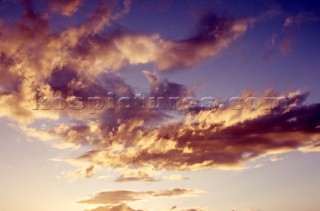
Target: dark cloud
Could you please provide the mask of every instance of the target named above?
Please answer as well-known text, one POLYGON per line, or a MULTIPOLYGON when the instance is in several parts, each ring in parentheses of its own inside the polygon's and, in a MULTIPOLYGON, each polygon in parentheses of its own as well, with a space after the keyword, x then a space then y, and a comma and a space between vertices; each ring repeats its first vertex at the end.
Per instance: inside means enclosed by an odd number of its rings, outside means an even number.
MULTIPOLYGON (((111 143, 120 143, 127 147, 127 150, 132 150, 130 154, 125 151, 110 152, 107 148, 113 149, 112 145, 105 145, 103 150, 99 149, 100 144, 93 150, 85 154, 78 159, 81 160, 111 167, 121 168, 126 166, 137 167, 142 167, 146 165, 150 165, 157 169, 181 169, 222 168, 243 168, 245 162, 265 155, 297 150, 312 150, 313 146, 319 143, 319 129, 320 121, 319 104, 304 106, 300 103, 305 99, 305 94, 290 96, 284 101, 282 107, 277 107, 270 111, 253 115, 253 112, 236 111, 231 109, 220 111, 205 111, 195 114, 193 122, 178 122, 165 124, 156 129, 134 127, 137 129, 130 131, 130 137, 125 135, 120 131, 112 137, 111 143)), ((130 128, 130 121, 125 123, 130 128)))
MULTIPOLYGON (((117 2, 98 4, 90 18, 77 26, 70 27, 60 32, 53 33, 50 28, 50 20, 48 16, 43 14, 38 14, 33 10, 32 1, 23 1, 24 15, 16 22, 10 25, 0 24, 1 36, 0 43, 2 47, 0 50, 1 72, 5 79, 0 79, 2 92, 1 101, 6 105, 18 105, 14 108, 9 106, 4 107, 1 116, 8 116, 20 122, 29 123, 40 118, 59 119, 61 116, 83 120, 84 116, 64 111, 60 113, 48 111, 34 111, 36 102, 42 97, 50 98, 63 96, 69 100, 79 97, 86 97, 90 95, 100 95, 110 90, 116 94, 134 96, 132 88, 125 84, 119 76, 112 76, 103 73, 116 72, 129 65, 153 63, 157 65, 160 71, 192 66, 206 59, 215 55, 246 31, 249 20, 236 20, 212 16, 201 21, 201 26, 196 35, 189 39, 177 41, 163 39, 159 34, 150 35, 125 31, 114 31, 109 24, 129 12, 131 1, 125 0, 123 4, 123 9, 119 11, 117 2), (105 30, 108 26, 110 30, 105 30)), ((125 112, 114 114, 105 111, 101 117, 112 116, 103 119, 109 119, 99 124, 119 125, 128 119, 139 119, 139 115, 144 116, 143 120, 149 123, 165 119, 169 116, 161 112, 145 112, 141 114, 133 114, 133 112, 125 112)), ((164 80, 152 85, 152 89, 149 95, 179 96, 188 94, 189 90, 182 85, 164 80)), ((62 5, 78 5, 80 1, 67 1, 62 5)), ((52 1, 52 4, 62 4, 60 1, 52 1)))
POLYGON ((218 54, 222 50, 244 33, 246 32, 248 25, 252 20, 248 19, 237 20, 226 18, 221 18, 214 15, 205 16, 199 23, 198 30, 193 37, 175 42, 171 41, 164 42, 161 46, 161 49, 159 55, 157 55, 156 62, 158 69, 162 71, 186 68, 197 64, 218 54))
POLYGON ((60 91, 64 93, 67 93, 69 90, 68 84, 73 80, 77 80, 77 72, 70 69, 64 68, 61 69, 57 69, 53 71, 51 75, 48 79, 47 83, 49 84, 53 91, 60 91))

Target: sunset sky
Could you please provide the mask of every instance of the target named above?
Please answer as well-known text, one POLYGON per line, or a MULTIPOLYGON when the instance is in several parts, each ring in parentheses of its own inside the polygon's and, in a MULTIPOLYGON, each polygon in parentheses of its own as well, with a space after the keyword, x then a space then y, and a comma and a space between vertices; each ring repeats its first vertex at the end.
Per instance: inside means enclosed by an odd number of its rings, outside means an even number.
POLYGON ((320 211, 320 206, 320 39, 320 1, 313 0, 149 0, 0 0, 0 188, 0 211, 211 211, 320 211))

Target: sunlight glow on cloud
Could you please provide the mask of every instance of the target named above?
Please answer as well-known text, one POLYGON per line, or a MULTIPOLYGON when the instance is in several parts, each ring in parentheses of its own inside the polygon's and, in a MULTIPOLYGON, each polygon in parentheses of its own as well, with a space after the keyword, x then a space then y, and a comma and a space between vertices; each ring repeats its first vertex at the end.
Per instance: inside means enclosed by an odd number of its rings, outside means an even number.
MULTIPOLYGON (((190 179, 177 173, 170 176, 160 176, 153 173, 164 171, 194 171, 208 169, 243 170, 249 168, 248 162, 269 156, 269 160, 275 162, 283 159, 282 154, 295 151, 306 152, 320 151, 320 103, 305 104, 308 94, 302 91, 286 92, 244 90, 235 103, 225 106, 225 101, 214 99, 211 103, 217 106, 210 109, 204 106, 195 106, 191 109, 187 109, 191 102, 177 99, 176 109, 111 109, 106 106, 99 107, 98 99, 111 96, 137 98, 138 93, 135 87, 129 84, 121 74, 124 70, 131 71, 130 67, 141 67, 138 65, 154 65, 153 73, 142 68, 139 76, 149 82, 149 90, 143 93, 147 99, 158 97, 166 98, 196 99, 197 95, 192 87, 172 81, 169 74, 182 72, 217 56, 247 33, 258 18, 234 18, 212 14, 199 18, 195 26, 195 33, 185 38, 177 40, 167 38, 158 33, 149 33, 138 32, 117 26, 117 21, 129 14, 133 3, 131 0, 117 1, 102 1, 85 21, 54 33, 51 27, 51 12, 64 18, 70 18, 82 8, 85 2, 81 0, 50 0, 45 14, 39 13, 33 8, 32 1, 21 1, 23 15, 15 21, 0 20, 0 117, 5 117, 14 122, 11 126, 31 138, 36 138, 60 149, 87 149, 71 159, 64 161, 80 168, 68 174, 75 178, 94 178, 98 169, 115 169, 119 175, 112 180, 118 184, 126 182, 146 182, 181 181, 190 179), (258 109, 252 101, 252 109, 244 107, 243 100, 258 97, 262 99, 281 98, 281 103, 272 106, 268 103, 259 101, 258 109), (63 98, 65 103, 70 106, 66 109, 49 109, 47 99, 63 98), (82 99, 88 100, 89 104, 77 109, 82 99), (50 125, 38 125, 49 120, 53 120, 50 125), (168 79, 161 79, 160 74, 167 74, 168 79)), ((99 192, 86 199, 80 200, 79 203, 100 206, 86 211, 136 211, 130 206, 133 202, 158 198, 168 198, 198 196, 201 191, 196 189, 177 188, 158 191, 108 190, 99 192)), ((280 26, 285 29, 305 23, 319 21, 315 14, 302 12, 294 16, 287 16, 280 26)), ((288 55, 291 51, 295 39, 288 35, 278 42, 278 34, 274 32, 268 43, 271 47, 276 46, 283 55, 288 55)), ((191 208, 186 210, 205 210, 201 208, 191 208)), ((177 206, 172 206, 170 210, 178 210, 177 206)), ((62 105, 54 101, 57 108, 62 105)))

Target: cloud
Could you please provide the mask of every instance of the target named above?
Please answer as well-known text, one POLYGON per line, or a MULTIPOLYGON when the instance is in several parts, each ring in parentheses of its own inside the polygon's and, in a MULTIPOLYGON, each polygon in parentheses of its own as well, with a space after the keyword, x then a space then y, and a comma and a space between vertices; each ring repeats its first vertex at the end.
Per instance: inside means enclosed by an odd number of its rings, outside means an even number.
POLYGON ((141 191, 141 192, 125 190, 117 190, 107 191, 101 192, 96 194, 90 198, 79 201, 79 203, 92 204, 101 204, 110 205, 128 203, 141 200, 142 199, 147 197, 148 198, 160 198, 166 197, 164 198, 171 197, 183 197, 192 196, 198 192, 199 191, 188 189, 184 189, 177 188, 173 189, 160 191, 141 191))
POLYGON ((316 104, 308 106, 302 106, 301 102, 305 99, 305 95, 301 94, 291 94, 284 102, 286 106, 280 109, 279 107, 269 110, 261 108, 255 111, 236 110, 232 108, 220 111, 204 110, 191 116, 193 120, 187 118, 182 122, 167 123, 157 129, 153 128, 148 129, 145 127, 141 130, 138 125, 134 127, 128 121, 122 127, 130 127, 130 137, 119 130, 117 134, 109 138, 110 144, 103 144, 103 151, 100 144, 91 151, 78 158, 79 160, 99 165, 120 168, 127 166, 135 168, 143 167, 148 164, 156 169, 173 169, 178 170, 212 168, 243 168, 246 161, 251 160, 271 154, 277 154, 285 152, 304 149, 308 147, 316 146, 319 140, 318 127, 320 120, 318 109, 320 105, 316 104))
POLYGON ((188 196, 192 195, 198 191, 187 189, 176 188, 174 189, 161 191, 155 192, 150 192, 151 196, 156 197, 169 197, 184 196, 188 196))
MULTIPOLYGON (((208 209, 200 208, 188 208, 186 209, 178 209, 181 211, 204 211, 208 209)), ((178 210, 177 206, 174 206, 170 209, 168 210, 178 210)))
POLYGON ((49 1, 51 10, 52 10, 61 14, 65 16, 70 16, 74 14, 79 8, 82 3, 82 0, 51 0, 49 1))
MULTIPOLYGON (((296 15, 285 17, 285 20, 283 24, 283 28, 281 31, 272 34, 266 44, 267 48, 262 56, 262 59, 266 60, 274 56, 277 51, 279 51, 283 55, 287 55, 291 53, 293 49, 296 39, 294 35, 290 29, 295 26, 299 26, 305 23, 315 22, 319 20, 319 19, 316 15, 311 12, 300 11, 297 15, 296 15)), ((285 16, 284 12, 279 11, 279 16, 281 13, 281 16, 285 16)))
POLYGON ((120 204, 122 205, 114 205, 102 206, 94 209, 86 210, 84 211, 143 211, 141 210, 137 210, 132 208, 125 204, 120 204))
POLYGON ((291 27, 296 25, 298 26, 302 24, 303 23, 314 22, 319 20, 319 18, 312 13, 308 12, 300 12, 295 16, 290 16, 286 18, 284 23, 284 27, 291 27))
POLYGON ((152 87, 153 89, 157 89, 159 87, 160 81, 157 75, 156 74, 149 71, 143 70, 145 71, 142 71, 143 74, 147 79, 149 83, 152 87))
POLYGON ((275 162, 279 161, 284 159, 284 158, 277 156, 272 156, 270 159, 270 161, 275 162))
POLYGON ((199 26, 198 32, 190 38, 177 41, 164 39, 158 34, 147 35, 147 34, 118 31, 106 37, 103 33, 96 37, 92 37, 82 40, 78 44, 77 49, 81 50, 81 55, 76 55, 80 53, 75 51, 76 56, 81 56, 80 62, 88 68, 115 70, 121 69, 123 67, 132 64, 139 64, 154 63, 159 71, 168 71, 187 68, 197 64, 205 60, 215 56, 222 50, 228 47, 234 41, 247 31, 248 25, 252 20, 246 19, 232 20, 234 19, 220 18, 212 15, 203 19, 199 26), (106 57, 104 52, 109 51, 109 57, 106 57), (91 63, 94 61, 101 63, 91 63))
POLYGON ((174 0, 165 0, 160 2, 156 1, 149 1, 144 4, 139 5, 139 6, 142 10, 149 11, 160 12, 164 12, 168 10, 172 7, 173 1, 174 0))
POLYGON ((186 180, 190 179, 181 175, 177 175, 175 174, 173 175, 172 175, 164 177, 164 180, 169 180, 173 181, 182 180, 186 180))
POLYGON ((140 192, 131 191, 125 190, 117 190, 113 191, 107 191, 98 193, 94 196, 92 198, 79 201, 79 203, 94 204, 118 204, 131 202, 139 200, 140 192))
MULTIPOLYGON (((165 39, 158 34, 133 33, 128 30, 117 30, 112 27, 111 23, 122 17, 130 11, 131 1, 125 0, 123 4, 123 9, 119 11, 119 6, 117 2, 106 4, 98 4, 91 17, 76 26, 72 26, 62 31, 52 32, 51 25, 51 20, 48 15, 35 12, 30 1, 23 1, 24 15, 13 24, 0 24, 1 38, 0 43, 2 47, 0 51, 1 73, 0 85, 1 89, 0 102, 5 105, 0 113, 0 116, 6 116, 22 123, 28 124, 38 119, 58 119, 64 116, 72 116, 74 112, 62 112, 42 111, 35 109, 37 101, 42 98, 65 97, 71 100, 80 95, 84 95, 85 90, 93 90, 97 87, 104 88, 97 82, 110 79, 105 79, 105 73, 117 72, 130 65, 154 63, 160 71, 167 71, 190 67, 216 55, 223 49, 227 48, 232 42, 246 32, 250 20, 244 19, 234 19, 209 16, 203 19, 199 24, 197 33, 189 38, 178 41, 165 39), (9 106, 13 104, 17 106, 9 106)), ((150 81, 151 77, 156 78, 145 72, 151 84, 154 93, 163 94, 174 93, 176 88, 180 88, 177 92, 184 91, 183 86, 163 81, 157 85, 155 81, 150 81)), ((51 5, 61 5, 58 7, 67 8, 65 13, 71 15, 82 1, 51 1, 51 5)), ((114 86, 108 89, 115 88, 123 93, 132 89, 117 77, 113 77, 114 86)))
MULTIPOLYGON (((81 111, 68 109, 58 110, 35 109, 38 100, 43 98, 64 97, 68 103, 77 103, 77 97, 87 98, 91 96, 104 97, 109 91, 119 96, 135 97, 135 91, 118 73, 122 68, 132 65, 154 63, 160 72, 187 68, 215 56, 246 32, 253 19, 235 19, 219 17, 212 15, 203 18, 198 24, 198 28, 195 34, 189 38, 176 41, 162 38, 159 34, 146 34, 114 29, 111 23, 129 12, 131 1, 125 1, 119 14, 119 4, 99 4, 89 19, 78 25, 59 32, 52 33, 50 29, 50 21, 47 16, 35 13, 29 3, 24 3, 24 14, 16 23, 0 25, 1 44, 0 55, 2 77, 0 79, 1 89, 0 102, 2 106, 0 116, 7 117, 19 122, 18 128, 29 136, 63 145, 75 147, 87 146, 89 150, 74 160, 84 162, 85 168, 77 173, 87 178, 93 175, 95 167, 104 167, 140 169, 151 166, 155 170, 194 170, 210 168, 237 169, 246 168, 246 162, 268 155, 291 151, 319 151, 319 104, 303 105, 306 95, 299 93, 282 94, 270 92, 265 93, 260 97, 283 97, 285 105, 270 109, 264 104, 258 109, 237 108, 236 104, 223 109, 224 102, 211 102, 218 106, 209 110, 200 106, 190 109, 179 109, 188 106, 188 102, 179 102, 178 109, 168 111, 159 109, 123 110, 113 110, 103 109, 92 112, 92 104, 81 111), (35 121, 44 121, 49 119, 57 120, 56 124, 49 128, 44 129, 35 127, 35 121)), ((192 94, 189 88, 183 85, 166 79, 161 81, 156 73, 142 71, 150 84, 150 90, 145 97, 185 97, 192 94)), ((119 181, 153 180, 150 176, 141 173, 136 175, 120 175, 119 181)), ((289 53, 292 41, 288 40, 281 45, 282 53, 289 53)), ((253 97, 250 91, 242 93, 241 99, 253 97)))
POLYGON ((174 174, 169 176, 165 176, 159 177, 161 176, 155 177, 153 174, 155 173, 151 167, 150 169, 146 170, 140 170, 142 169, 134 170, 135 169, 127 170, 129 169, 123 170, 119 170, 122 172, 119 177, 118 177, 114 180, 117 182, 134 182, 138 181, 149 182, 171 181, 186 180, 190 179, 181 175, 174 174))
POLYGON ((131 182, 136 181, 153 182, 160 181, 160 180, 155 178, 151 176, 146 172, 139 170, 137 171, 126 171, 117 178, 114 180, 117 182, 131 182))
POLYGON ((95 166, 93 165, 90 166, 84 169, 81 169, 75 172, 75 176, 78 177, 80 177, 89 178, 93 176, 95 172, 95 166))
MULTIPOLYGON (((75 47, 81 37, 91 36, 99 32, 109 23, 112 9, 109 5, 99 5, 90 19, 86 21, 78 27, 72 27, 58 34, 51 33, 49 27, 50 24, 47 16, 35 13, 30 2, 24 1, 24 13, 18 22, 10 25, 3 24, 0 26, 2 39, 0 41, 2 47, 0 51, 1 67, 1 74, 6 77, 0 80, 2 92, 0 98, 1 103, 5 105, 0 116, 9 116, 13 119, 22 122, 29 122, 39 118, 57 118, 57 114, 50 112, 44 113, 40 111, 34 112, 35 101, 42 96, 49 98, 53 97, 55 89, 67 82, 77 85, 83 76, 82 70, 73 68, 75 60, 70 61, 72 49, 75 47), (55 78, 63 76, 67 81, 62 81, 58 84, 55 78), (9 106, 13 104, 17 106, 9 106)), ((65 89, 60 91, 66 91, 67 86, 65 85, 65 89)))
MULTIPOLYGON (((277 97, 282 99, 282 104, 271 108, 268 103, 262 103, 257 109, 239 108, 237 103, 225 106, 225 102, 212 101, 216 106, 210 109, 200 106, 184 110, 191 104, 178 100, 194 94, 189 87, 167 79, 161 80, 158 75, 163 72, 184 70, 216 56, 247 32, 252 19, 235 19, 210 15, 202 18, 196 27, 196 32, 192 36, 179 40, 171 40, 158 34, 147 34, 114 28, 112 23, 130 12, 131 1, 124 0, 120 11, 118 2, 97 5, 91 17, 79 24, 57 32, 52 32, 50 16, 34 12, 31 1, 23 1, 23 15, 16 22, 9 24, 0 24, 0 74, 0 102, 1 106, 0 117, 7 117, 17 122, 17 128, 28 136, 52 143, 57 147, 67 146, 77 148, 85 146, 89 150, 72 160, 84 166, 75 172, 73 176, 89 178, 93 176, 97 168, 104 167, 122 170, 116 182, 140 181, 151 182, 161 180, 180 180, 188 178, 177 175, 157 179, 149 172, 142 169, 163 170, 238 169, 247 168, 246 162, 270 155, 275 156, 270 160, 275 160, 279 154, 291 151, 320 151, 320 104, 303 105, 308 94, 300 93, 279 93, 269 92, 263 93, 258 97, 265 98, 277 97), (46 109, 47 98, 62 97, 69 103, 75 104, 81 103, 79 98, 88 100, 90 96, 105 97, 111 91, 117 96, 136 97, 135 89, 125 82, 118 72, 127 67, 142 64, 153 64, 156 68, 156 72, 142 71, 151 86, 149 92, 145 93, 145 97, 178 97, 177 108, 169 111, 160 108, 135 110, 100 109, 92 110, 96 105, 90 104, 81 109, 46 109), (50 120, 57 120, 47 128, 37 127, 38 123, 50 120), (127 168, 136 170, 131 172, 122 171, 127 168), (45 103, 38 108, 39 101, 45 103)), ((196 194, 196 190, 175 188, 170 190, 156 191, 109 190, 98 193, 80 203, 99 205, 106 205, 92 210, 135 210, 125 204, 149 198, 188 196, 196 194)), ((50 1, 51 9, 64 15, 71 16, 80 8, 82 1, 50 1)), ((313 19, 306 14, 286 19, 285 27, 296 25, 313 19)), ((293 39, 288 36, 280 45, 280 50, 284 55, 291 51, 293 39)), ((246 90, 241 96, 240 102, 256 94, 246 90)), ((275 36, 271 41, 272 47, 276 42, 275 36)))
POLYGON ((113 18, 116 19, 118 19, 126 15, 130 12, 131 4, 132 4, 132 0, 123 0, 123 10, 120 11, 114 14, 113 18))
POLYGON ((225 18, 220 18, 214 15, 210 15, 203 18, 200 22, 198 32, 193 36, 191 38, 178 41, 163 41, 160 45, 160 51, 156 58, 155 62, 159 70, 164 71, 186 68, 197 64, 218 54, 222 50, 229 46, 232 42, 238 38, 247 31, 248 25, 253 20, 249 19, 242 19, 236 20, 225 18))
MULTIPOLYGON (((84 211, 146 211, 148 210, 136 209, 135 209, 125 204, 121 204, 119 205, 113 205, 101 206, 94 209, 86 210, 84 211)), ((173 206, 167 210, 186 211, 205 211, 208 209, 200 208, 192 208, 182 209, 178 209, 177 206, 173 206)))
MULTIPOLYGON (((290 93, 286 96, 280 93, 266 92, 260 98, 281 97, 283 106, 278 105, 271 109, 268 103, 262 104, 258 109, 238 108, 237 104, 221 109, 216 108, 210 109, 199 107, 189 110, 173 110, 175 116, 168 115, 166 110, 125 110, 102 110, 91 117, 87 111, 83 115, 77 111, 63 111, 69 118, 70 123, 66 124, 59 123, 48 130, 40 130, 28 127, 21 127, 24 132, 30 136, 50 141, 55 140, 62 144, 77 147, 87 145, 92 149, 75 159, 83 163, 87 166, 111 167, 121 169, 125 168, 140 169, 150 165, 154 170, 194 170, 211 168, 238 169, 246 168, 245 163, 263 156, 298 150, 303 151, 313 151, 318 150, 319 140, 318 134, 320 117, 317 111, 319 104, 306 106, 302 104, 308 94, 290 93)), ((113 74, 100 74, 98 79, 77 79, 79 73, 70 72, 65 69, 58 77, 66 83, 50 82, 56 80, 55 71, 47 82, 52 88, 67 96, 87 96, 92 93, 96 96, 104 96, 106 92, 114 90, 117 95, 123 94, 134 97, 134 90, 119 77, 113 74), (75 80, 81 81, 86 88, 67 85, 75 80)), ((160 79, 154 73, 143 72, 149 81, 151 86, 150 93, 145 96, 188 96, 188 88, 180 84, 160 79)), ((116 181, 152 181, 157 180, 149 175, 141 172, 136 174, 122 174, 116 181)), ((94 171, 90 171, 80 170, 78 175, 91 176, 94 171)), ((244 92, 240 98, 244 99, 254 96, 253 92, 244 92)), ((224 102, 215 102, 216 105, 224 102)))
POLYGON ((294 38, 290 36, 286 36, 279 45, 279 47, 281 54, 285 55, 289 54, 292 50, 294 42, 294 38))

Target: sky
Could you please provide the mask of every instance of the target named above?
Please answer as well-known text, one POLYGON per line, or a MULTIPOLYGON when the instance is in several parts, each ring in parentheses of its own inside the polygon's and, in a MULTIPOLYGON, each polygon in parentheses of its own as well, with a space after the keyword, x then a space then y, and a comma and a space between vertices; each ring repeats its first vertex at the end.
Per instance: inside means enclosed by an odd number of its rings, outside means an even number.
POLYGON ((319 211, 320 155, 320 58, 320 2, 315 0, 302 1, 272 0, 100 0, 0 0, 0 188, 0 210, 11 211, 229 211, 319 211))

